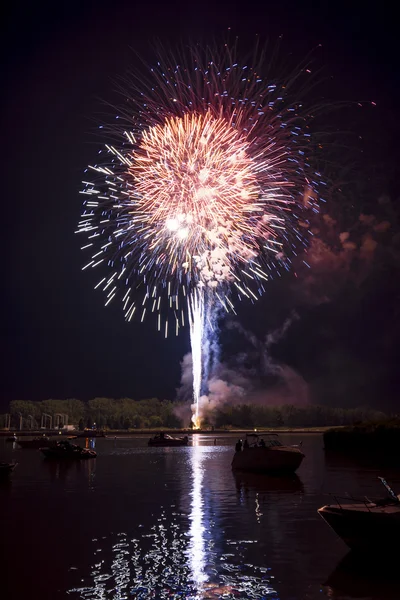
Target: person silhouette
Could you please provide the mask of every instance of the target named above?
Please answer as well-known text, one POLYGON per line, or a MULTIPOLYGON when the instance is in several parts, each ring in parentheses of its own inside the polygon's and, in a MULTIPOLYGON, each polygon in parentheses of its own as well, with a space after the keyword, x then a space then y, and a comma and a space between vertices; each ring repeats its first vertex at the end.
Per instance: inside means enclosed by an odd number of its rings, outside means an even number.
POLYGON ((240 452, 242 449, 242 441, 243 440, 239 439, 236 444, 235 446, 236 452, 240 452))

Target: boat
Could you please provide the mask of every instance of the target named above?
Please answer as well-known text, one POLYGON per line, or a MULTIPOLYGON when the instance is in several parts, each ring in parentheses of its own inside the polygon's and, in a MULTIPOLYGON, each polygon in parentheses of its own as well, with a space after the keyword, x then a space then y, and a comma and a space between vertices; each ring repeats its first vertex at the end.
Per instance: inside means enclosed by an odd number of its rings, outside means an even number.
POLYGON ((184 446, 188 446, 188 436, 184 436, 183 438, 176 438, 162 432, 149 439, 148 444, 150 446, 165 447, 184 446))
POLYGON ((95 451, 80 447, 80 446, 72 444, 67 441, 60 441, 50 447, 46 448, 42 448, 41 451, 47 459, 64 460, 81 460, 85 459, 96 458, 97 455, 95 451))
POLYGON ((14 434, 13 436, 7 437, 5 441, 8 443, 10 443, 17 442, 18 440, 16 435, 14 434))
POLYGON ((379 477, 389 494, 384 499, 373 501, 366 497, 360 500, 347 497, 345 502, 340 502, 340 497, 334 496, 335 503, 324 506, 318 509, 318 513, 335 532, 352 550, 365 551, 375 550, 379 553, 397 543, 400 535, 400 495, 396 495, 385 479, 379 477))
POLYGON ((54 442, 51 442, 49 438, 47 436, 43 435, 44 436, 34 438, 29 440, 25 440, 19 439, 17 442, 20 447, 24 449, 38 449, 46 447, 48 447, 54 442))
POLYGON ((0 480, 2 480, 8 478, 9 476, 13 471, 17 465, 19 463, 12 463, 0 462, 0 480))
POLYGON ((83 438, 84 438, 105 437, 107 437, 106 436, 103 430, 91 429, 85 428, 82 432, 78 433, 76 437, 83 438))
POLYGON ((262 438, 257 434, 247 434, 245 443, 242 445, 241 441, 236 444, 236 451, 232 461, 232 469, 236 470, 263 473, 275 472, 292 473, 296 471, 304 458, 304 454, 298 446, 287 446, 283 445, 277 434, 265 434, 262 438))

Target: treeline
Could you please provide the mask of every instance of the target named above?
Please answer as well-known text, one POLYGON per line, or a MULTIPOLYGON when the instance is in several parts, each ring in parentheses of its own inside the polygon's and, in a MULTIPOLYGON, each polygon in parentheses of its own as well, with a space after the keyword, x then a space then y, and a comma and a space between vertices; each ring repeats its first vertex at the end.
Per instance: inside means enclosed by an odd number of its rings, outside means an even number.
MULTIPOLYGON (((102 398, 95 398, 85 403, 77 399, 59 400, 54 399, 37 402, 15 400, 10 403, 11 427, 18 428, 22 417, 24 427, 40 427, 43 415, 53 416, 53 426, 57 414, 68 415, 68 423, 78 428, 91 427, 115 429, 172 428, 188 427, 190 422, 190 407, 188 403, 183 404, 155 398, 139 400, 127 398, 118 399, 102 398)), ((248 404, 234 405, 226 404, 205 414, 202 427, 231 428, 292 427, 309 427, 351 425, 367 421, 379 421, 387 416, 379 411, 363 408, 354 409, 334 408, 312 405, 305 407, 296 407, 292 405, 268 406, 248 404)), ((5 414, 1 419, 1 426, 4 427, 6 423, 5 414)), ((50 420, 45 420, 47 427, 50 420)))
POLYGON ((375 410, 362 408, 351 409, 326 407, 317 405, 311 405, 304 407, 296 407, 292 405, 285 405, 278 407, 243 404, 234 406, 226 405, 216 410, 213 416, 213 422, 217 428, 230 426, 235 427, 253 428, 262 427, 318 427, 329 426, 352 425, 365 421, 376 421, 387 417, 384 413, 375 410))
POLYGON ((400 418, 393 418, 382 421, 367 422, 357 425, 340 428, 334 428, 330 429, 324 433, 324 446, 327 451, 346 452, 354 452, 385 453, 387 458, 395 459, 398 463, 399 459, 398 450, 400 442, 400 418))
POLYGON ((31 427, 32 417, 40 427, 42 415, 49 415, 53 417, 58 414, 68 414, 68 423, 74 425, 80 429, 95 426, 101 429, 105 428, 114 429, 147 428, 156 428, 160 427, 173 428, 182 426, 181 420, 175 415, 173 402, 165 400, 160 401, 156 398, 146 399, 137 401, 129 398, 116 399, 102 398, 95 398, 86 403, 76 399, 60 400, 48 400, 37 402, 16 400, 11 402, 9 410, 12 426, 17 426, 21 416, 31 427))

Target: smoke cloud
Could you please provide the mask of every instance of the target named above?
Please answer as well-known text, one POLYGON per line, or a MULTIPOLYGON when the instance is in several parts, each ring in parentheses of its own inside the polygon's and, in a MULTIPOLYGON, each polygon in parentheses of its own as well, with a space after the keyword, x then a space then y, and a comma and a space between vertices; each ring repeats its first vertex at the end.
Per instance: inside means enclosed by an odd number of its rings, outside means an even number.
MULTIPOLYGON (((282 326, 270 332, 261 340, 252 332, 246 329, 237 321, 231 320, 226 323, 226 327, 237 332, 245 342, 246 350, 239 353, 224 362, 219 360, 219 354, 216 349, 216 336, 213 336, 212 343, 214 347, 214 361, 210 369, 210 375, 203 385, 205 393, 201 396, 199 404, 199 413, 202 419, 206 418, 211 424, 216 410, 226 405, 236 405, 246 403, 269 405, 278 405, 289 404, 304 405, 309 402, 309 395, 308 386, 304 379, 293 368, 274 359, 271 353, 271 347, 284 338, 292 323, 300 317, 294 312, 284 322, 282 326)), ((179 418, 190 419, 189 400, 192 396, 192 384, 193 380, 191 354, 185 355, 181 363, 181 384, 177 392, 177 399, 188 404, 178 407, 179 418)), ((191 412, 195 410, 195 405, 191 405, 191 412)))
MULTIPOLYGON (((228 337, 230 342, 218 348, 218 335, 212 339, 216 358, 203 382, 201 405, 202 414, 212 422, 213 414, 225 404, 259 403, 265 405, 295 404, 304 405, 311 401, 334 406, 397 406, 399 379, 396 359, 400 328, 398 301, 400 290, 400 241, 398 204, 383 196, 367 209, 342 201, 329 204, 330 214, 315 215, 311 226, 312 236, 309 247, 293 261, 292 273, 269 282, 269 292, 262 301, 264 309, 256 334, 236 320, 225 320, 221 338, 228 337), (264 334, 267 323, 279 323, 278 327, 272 327, 264 334)), ((178 398, 187 404, 187 423, 190 419, 191 379, 191 365, 189 354, 182 362, 182 375, 178 398)))

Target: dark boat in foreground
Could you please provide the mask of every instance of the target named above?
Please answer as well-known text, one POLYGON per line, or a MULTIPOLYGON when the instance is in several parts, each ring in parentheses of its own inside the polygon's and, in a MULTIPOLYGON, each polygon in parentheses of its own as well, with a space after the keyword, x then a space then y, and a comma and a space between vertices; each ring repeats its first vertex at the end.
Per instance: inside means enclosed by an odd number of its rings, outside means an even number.
POLYGON ((5 479, 11 474, 17 465, 19 463, 12 463, 0 462, 0 480, 5 479))
POLYGON ((245 443, 243 449, 241 443, 237 446, 235 454, 232 461, 232 469, 240 471, 246 471, 258 473, 291 473, 295 472, 302 462, 304 455, 298 447, 292 446, 284 446, 280 440, 278 434, 264 434, 262 440, 259 440, 259 436, 255 434, 247 434, 245 443), (254 441, 249 443, 249 439, 254 441))
POLYGON ((50 447, 41 449, 42 452, 47 459, 64 460, 81 460, 93 458, 97 456, 96 452, 73 444, 67 441, 61 441, 50 447))
POLYGON ((148 443, 149 446, 167 447, 174 446, 188 446, 188 436, 181 438, 175 438, 169 435, 162 432, 158 434, 149 440, 148 443))
POLYGON ((318 513, 344 542, 353 550, 383 552, 385 548, 396 546, 400 535, 400 496, 397 496, 384 479, 379 478, 387 489, 388 497, 374 502, 367 498, 359 500, 353 498, 351 504, 346 497, 347 502, 341 503, 338 497, 334 497, 336 503, 319 508, 318 513))
POLYGON ((8 443, 10 443, 17 442, 18 440, 16 435, 14 434, 13 436, 7 437, 5 441, 8 443))
POLYGON ((20 439, 16 441, 20 447, 24 449, 39 449, 49 447, 52 443, 47 436, 43 435, 44 436, 34 438, 29 440, 24 440, 20 439))

